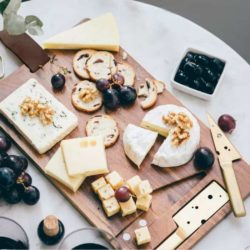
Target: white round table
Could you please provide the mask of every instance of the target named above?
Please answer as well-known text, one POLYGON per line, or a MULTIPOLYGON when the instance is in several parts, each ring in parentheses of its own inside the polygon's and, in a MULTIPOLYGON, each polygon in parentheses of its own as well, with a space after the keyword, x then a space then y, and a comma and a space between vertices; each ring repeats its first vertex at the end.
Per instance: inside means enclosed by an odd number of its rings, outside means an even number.
MULTIPOLYGON (((107 12, 112 12, 116 18, 118 23, 121 37, 121 45, 150 72, 158 79, 165 81, 169 90, 207 124, 205 114, 206 110, 215 117, 227 112, 237 119, 237 128, 230 138, 248 162, 250 161, 249 149, 250 135, 249 131, 250 125, 250 119, 246 116, 249 114, 250 68, 247 62, 223 42, 207 31, 186 19, 158 8, 133 1, 121 0, 36 0, 22 4, 21 13, 25 15, 34 14, 40 17, 44 23, 44 36, 34 38, 39 42, 52 35, 71 27, 85 17, 94 17, 107 12), (215 98, 209 103, 172 89, 168 83, 175 64, 187 47, 197 48, 226 59, 228 64, 224 80, 215 98)), ((10 206, 2 201, 0 203, 0 215, 12 218, 20 223, 24 228, 29 236, 31 249, 38 249, 49 248, 39 241, 36 231, 38 224, 47 214, 55 214, 63 221, 66 228, 66 235, 72 231, 89 225, 83 217, 74 209, 48 180, 43 176, 30 164, 29 171, 33 178, 34 185, 38 186, 41 192, 41 198, 38 204, 32 207, 22 204, 10 206)), ((250 199, 245 202, 248 215, 238 220, 231 214, 225 219, 193 248, 197 249, 246 249, 250 244, 249 232, 250 228, 250 199)), ((5 60, 5 65, 7 74, 11 73, 22 63, 0 43, 0 54, 5 60)), ((50 249, 57 249, 56 245, 50 249)))

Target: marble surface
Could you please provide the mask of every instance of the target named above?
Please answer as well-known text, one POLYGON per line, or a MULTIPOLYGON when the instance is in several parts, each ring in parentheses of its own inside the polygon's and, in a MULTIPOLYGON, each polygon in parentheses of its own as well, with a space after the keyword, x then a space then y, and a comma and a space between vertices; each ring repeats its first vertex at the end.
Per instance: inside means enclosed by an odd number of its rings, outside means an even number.
MULTIPOLYGON (((250 161, 249 147, 250 135, 249 131, 250 123, 249 115, 250 67, 244 59, 223 42, 210 33, 193 23, 177 15, 149 5, 127 0, 50 0, 35 0, 23 4, 21 11, 24 14, 34 14, 40 17, 44 23, 44 36, 34 38, 39 42, 70 27, 85 17, 94 17, 109 11, 113 12, 117 20, 121 36, 121 45, 130 53, 149 71, 157 78, 166 82, 168 89, 199 117, 206 123, 205 111, 210 112, 215 118, 224 113, 229 113, 237 119, 237 128, 230 138, 248 162, 250 161), (228 63, 224 80, 215 98, 209 103, 172 89, 168 83, 173 69, 187 47, 197 48, 219 56, 226 59, 228 63)), ((31 249, 43 249, 48 248, 40 243, 36 233, 36 227, 42 218, 49 214, 56 214, 65 224, 67 234, 76 229, 90 225, 86 221, 45 178, 30 164, 29 171, 33 178, 34 185, 38 186, 41 192, 40 202, 34 208, 22 204, 13 206, 9 206, 0 201, 0 215, 12 218, 20 223, 24 228, 29 236, 31 249)), ((246 249, 250 244, 249 232, 250 228, 250 198, 245 203, 248 214, 245 218, 237 219, 231 214, 224 220, 196 245, 193 249, 246 249)), ((21 64, 14 55, 0 44, 0 55, 4 57, 7 75, 11 73, 21 64)), ((50 248, 57 249, 58 245, 50 248)), ((11 149, 16 152, 16 149, 11 149)))

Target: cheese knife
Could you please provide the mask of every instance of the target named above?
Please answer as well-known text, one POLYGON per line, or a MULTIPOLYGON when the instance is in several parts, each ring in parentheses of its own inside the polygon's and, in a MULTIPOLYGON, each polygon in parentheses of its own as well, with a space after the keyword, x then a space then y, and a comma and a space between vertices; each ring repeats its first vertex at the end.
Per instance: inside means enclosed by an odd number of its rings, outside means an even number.
POLYGON ((227 138, 215 122, 209 114, 207 114, 209 125, 210 123, 210 128, 213 140, 215 146, 219 161, 220 167, 221 167, 225 182, 234 214, 237 217, 242 217, 246 215, 246 213, 243 201, 237 181, 233 168, 233 161, 238 160, 242 157, 240 154, 234 147, 227 138))
POLYGON ((190 236, 198 229, 212 216, 222 207, 230 200, 227 193, 217 182, 213 181, 196 196, 190 201, 173 216, 173 220, 174 220, 178 227, 176 231, 165 240, 156 250, 172 250, 176 248, 190 236))

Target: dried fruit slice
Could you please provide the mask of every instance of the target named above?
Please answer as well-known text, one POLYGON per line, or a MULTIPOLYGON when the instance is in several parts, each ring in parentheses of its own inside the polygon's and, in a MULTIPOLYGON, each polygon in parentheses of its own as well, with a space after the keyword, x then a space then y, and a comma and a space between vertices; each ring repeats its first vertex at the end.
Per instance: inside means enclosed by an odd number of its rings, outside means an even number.
POLYGON ((141 102, 141 106, 143 109, 147 109, 151 107, 156 103, 157 99, 157 89, 154 83, 151 79, 145 79, 148 90, 148 96, 141 102))
POLYGON ((135 85, 134 84, 135 78, 135 72, 132 66, 127 63, 118 63, 117 66, 117 73, 123 76, 124 78, 124 85, 131 86, 135 85))
POLYGON ((117 69, 114 57, 111 53, 103 51, 98 51, 100 52, 97 52, 90 57, 86 64, 87 68, 87 70, 89 73, 90 78, 94 80, 95 81, 102 78, 107 79, 111 79, 111 76, 116 73, 117 69))
POLYGON ((81 50, 76 53, 73 60, 73 68, 76 74, 80 77, 86 79, 90 79, 89 74, 86 68, 86 63, 93 54, 96 53, 96 50, 84 49, 85 50, 81 50))
POLYGON ((109 147, 115 144, 119 136, 119 132, 116 121, 111 117, 107 115, 101 114, 102 115, 97 115, 90 118, 87 123, 86 126, 86 132, 87 136, 97 136, 101 135, 104 139, 104 143, 105 147, 109 147))
POLYGON ((95 83, 92 82, 87 80, 84 80, 75 85, 72 92, 72 103, 76 109, 90 113, 95 111, 101 108, 102 104, 102 97, 101 93, 97 90, 95 83))

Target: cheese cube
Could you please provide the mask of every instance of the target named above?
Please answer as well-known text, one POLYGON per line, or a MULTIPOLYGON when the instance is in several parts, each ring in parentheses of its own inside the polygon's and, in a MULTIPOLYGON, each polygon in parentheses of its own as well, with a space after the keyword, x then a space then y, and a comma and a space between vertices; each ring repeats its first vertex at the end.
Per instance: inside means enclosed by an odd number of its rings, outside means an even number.
POLYGON ((41 155, 53 147, 56 143, 60 141, 74 129, 78 124, 77 117, 70 111, 51 94, 35 79, 29 79, 28 81, 15 90, 7 97, 0 103, 0 111, 8 120, 18 131, 41 155), (47 104, 54 112, 52 119, 53 119, 53 122, 47 125, 43 124, 39 117, 26 115, 22 115, 20 110, 20 106, 27 97, 30 97, 33 101, 37 101, 40 103, 47 104))
POLYGON ((106 200, 103 200, 102 204, 105 212, 108 217, 110 217, 114 215, 120 211, 120 206, 118 202, 115 197, 112 197, 106 200))
POLYGON ((135 194, 137 197, 138 198, 142 197, 148 194, 152 193, 152 191, 153 191, 151 186, 148 180, 144 180, 142 181, 136 186, 134 192, 135 190, 135 194))
POLYGON ((107 184, 104 178, 105 177, 101 177, 99 178, 93 182, 92 181, 91 185, 95 193, 97 193, 98 190, 102 187, 107 184))
POLYGON ((75 193, 83 182, 85 178, 85 176, 84 175, 80 175, 73 177, 68 176, 66 169, 66 168, 61 149, 60 147, 53 156, 48 163, 45 168, 45 173, 58 181, 70 189, 75 193))
POLYGON ((141 182, 141 178, 137 175, 133 177, 128 180, 127 179, 127 184, 131 192, 135 193, 134 191, 136 186, 141 182))
POLYGON ((98 191, 98 195, 101 200, 105 200, 110 198, 110 197, 114 196, 115 193, 110 184, 106 184, 106 185, 102 187, 99 189, 98 189, 97 193, 98 191))
POLYGON ((152 200, 152 195, 148 195, 150 194, 146 195, 137 199, 136 204, 137 209, 143 210, 144 211, 148 211, 150 207, 152 200))
POLYGON ((108 171, 107 163, 104 144, 102 136, 95 136, 91 137, 77 138, 74 139, 64 140, 61 142, 61 146, 63 153, 66 166, 68 174, 72 176, 83 174, 87 176, 102 174, 107 173, 108 171))
POLYGON ((124 181, 122 177, 115 171, 112 172, 105 176, 105 177, 107 181, 113 188, 113 189, 117 189, 123 185, 124 183, 124 181))
POLYGON ((137 245, 140 245, 148 243, 151 241, 151 237, 150 233, 148 229, 149 228, 145 226, 135 230, 135 233, 137 245))
POLYGON ((130 199, 126 202, 119 202, 121 208, 122 214, 123 217, 136 212, 136 206, 134 201, 132 197, 130 197, 130 199))

